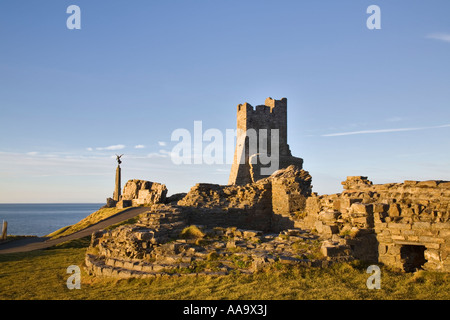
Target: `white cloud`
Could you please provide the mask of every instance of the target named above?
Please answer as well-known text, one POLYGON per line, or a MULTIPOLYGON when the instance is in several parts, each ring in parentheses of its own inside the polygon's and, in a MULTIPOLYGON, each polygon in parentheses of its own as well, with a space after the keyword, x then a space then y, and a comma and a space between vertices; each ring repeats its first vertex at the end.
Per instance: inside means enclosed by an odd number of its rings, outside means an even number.
POLYGON ((388 122, 398 122, 404 120, 400 117, 394 117, 396 116, 388 118, 385 120, 388 122))
POLYGON ((147 156, 147 158, 167 158, 168 156, 168 155, 160 153, 156 153, 156 152, 154 153, 149 153, 147 156))
POLYGON ((166 146, 166 142, 162 141, 158 141, 159 146, 166 146))
POLYGON ((120 150, 125 148, 125 145, 120 144, 118 145, 113 145, 105 147, 97 147, 96 150, 120 150))
POLYGON ((38 152, 37 152, 33 151, 35 152, 31 152, 25 153, 30 156, 34 156, 38 154, 38 152))
POLYGON ((448 33, 434 33, 426 36, 426 38, 433 39, 446 42, 450 42, 450 34, 448 33))
POLYGON ((138 149, 144 149, 145 147, 145 146, 140 144, 138 145, 137 145, 133 148, 138 149))
POLYGON ((88 151, 93 151, 93 148, 89 147, 85 149, 88 151))
POLYGON ((450 123, 445 125, 436 126, 428 127, 404 128, 381 129, 375 130, 367 130, 357 131, 347 132, 335 133, 321 135, 324 137, 343 136, 350 135, 364 134, 385 133, 396 132, 409 131, 413 131, 429 129, 441 128, 450 127, 450 123))

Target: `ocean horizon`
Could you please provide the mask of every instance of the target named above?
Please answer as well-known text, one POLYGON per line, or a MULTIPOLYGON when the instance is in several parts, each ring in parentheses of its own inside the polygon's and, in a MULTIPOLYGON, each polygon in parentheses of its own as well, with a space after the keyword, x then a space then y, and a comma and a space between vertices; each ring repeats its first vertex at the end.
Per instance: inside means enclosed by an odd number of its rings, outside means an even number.
POLYGON ((4 221, 8 221, 7 232, 8 235, 27 235, 44 236, 63 227, 75 224, 84 218, 102 207, 105 203, 0 203, 0 224, 4 221))

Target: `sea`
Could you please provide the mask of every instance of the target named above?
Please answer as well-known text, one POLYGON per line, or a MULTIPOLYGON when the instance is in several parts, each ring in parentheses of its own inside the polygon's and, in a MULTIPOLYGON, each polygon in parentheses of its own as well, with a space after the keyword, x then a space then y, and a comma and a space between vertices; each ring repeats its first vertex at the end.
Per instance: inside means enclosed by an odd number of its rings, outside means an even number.
POLYGON ((101 208, 104 204, 98 203, 58 203, 44 204, 41 203, 37 204, 0 204, 0 231, 2 231, 3 221, 7 221, 7 235, 27 235, 44 236, 63 227, 75 224, 92 213, 101 208))

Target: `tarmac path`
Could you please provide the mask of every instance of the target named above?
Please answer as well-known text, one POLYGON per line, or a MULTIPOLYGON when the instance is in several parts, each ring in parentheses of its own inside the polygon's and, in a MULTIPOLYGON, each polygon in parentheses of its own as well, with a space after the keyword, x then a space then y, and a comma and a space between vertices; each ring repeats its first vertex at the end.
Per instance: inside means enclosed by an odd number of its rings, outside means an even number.
POLYGON ((98 222, 86 228, 66 236, 55 239, 50 239, 47 237, 32 237, 6 242, 2 244, 0 242, 0 254, 24 252, 43 249, 71 240, 82 238, 90 235, 94 232, 105 228, 111 225, 113 225, 132 218, 149 210, 151 208, 145 207, 132 207, 98 222))

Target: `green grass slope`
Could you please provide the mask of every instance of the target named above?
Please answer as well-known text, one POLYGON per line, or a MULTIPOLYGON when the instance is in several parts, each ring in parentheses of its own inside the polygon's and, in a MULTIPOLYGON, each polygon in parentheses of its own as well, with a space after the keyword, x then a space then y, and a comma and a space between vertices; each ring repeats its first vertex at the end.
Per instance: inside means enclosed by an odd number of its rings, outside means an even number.
POLYGON ((174 277, 164 276, 153 279, 127 279, 123 280, 93 277, 88 275, 83 268, 85 252, 89 242, 88 237, 59 245, 50 249, 24 253, 0 255, 0 299, 59 299, 89 299, 93 300, 134 299, 149 299, 153 300, 164 299, 189 300, 218 299, 234 300, 249 299, 301 300, 306 299, 403 299, 450 299, 450 274, 420 271, 415 273, 405 273, 395 272, 383 267, 381 274, 381 289, 369 290, 366 286, 367 279, 370 275, 366 273, 366 265, 355 263, 346 263, 327 268, 310 268, 277 264, 268 269, 251 275, 237 274, 226 276, 192 276, 174 277), (69 276, 67 269, 71 264, 81 267, 81 289, 68 290, 66 283, 69 276))

